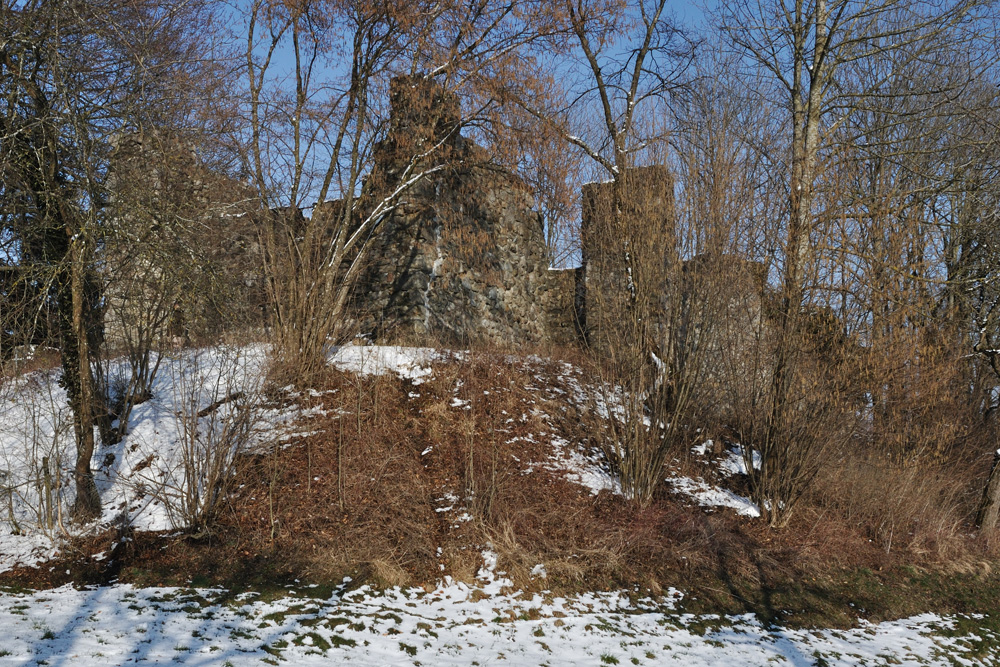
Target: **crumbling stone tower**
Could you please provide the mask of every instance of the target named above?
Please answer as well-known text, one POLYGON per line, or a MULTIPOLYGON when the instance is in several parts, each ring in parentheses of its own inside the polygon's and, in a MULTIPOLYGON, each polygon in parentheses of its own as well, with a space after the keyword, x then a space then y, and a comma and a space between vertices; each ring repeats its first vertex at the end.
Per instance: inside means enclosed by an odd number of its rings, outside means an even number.
POLYGON ((458 99, 435 83, 422 78, 398 78, 391 83, 391 131, 378 149, 372 177, 384 192, 397 186, 412 156, 442 143, 418 168, 443 167, 408 190, 399 206, 378 230, 369 267, 356 299, 376 333, 392 331, 399 337, 421 340, 429 338, 450 344, 484 341, 503 343, 570 341, 574 336, 572 293, 550 270, 541 221, 530 189, 513 174, 490 164, 485 150, 460 134, 460 105, 458 99))
POLYGON ((582 253, 581 282, 577 299, 583 334, 589 344, 599 349, 613 343, 624 319, 634 315, 629 310, 629 301, 637 296, 636 289, 647 291, 646 298, 658 298, 666 292, 665 285, 658 284, 667 279, 668 269, 678 262, 676 239, 675 205, 672 176, 664 165, 629 169, 621 180, 620 210, 616 212, 614 184, 610 182, 586 184, 582 190, 582 216, 581 225, 582 253))

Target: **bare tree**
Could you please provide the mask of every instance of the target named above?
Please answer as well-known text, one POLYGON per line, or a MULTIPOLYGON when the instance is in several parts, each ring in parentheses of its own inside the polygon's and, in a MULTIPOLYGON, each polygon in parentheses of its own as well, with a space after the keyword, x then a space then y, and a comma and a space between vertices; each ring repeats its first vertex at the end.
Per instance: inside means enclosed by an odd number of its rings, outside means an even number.
POLYGON ((109 220, 106 209, 108 164, 114 137, 133 128, 140 118, 156 118, 163 110, 164 83, 190 59, 190 27, 200 11, 197 2, 168 7, 156 2, 86 2, 63 0, 52 2, 0 2, 0 164, 0 219, 7 247, 8 274, 13 273, 34 300, 24 311, 40 313, 52 308, 62 358, 63 378, 73 413, 77 446, 74 515, 84 521, 100 514, 100 500, 90 468, 95 444, 94 425, 102 404, 91 365, 101 344, 101 281, 97 269, 97 256, 109 220))
MULTIPOLYGON (((871 63, 852 63, 844 88, 865 90, 880 81, 876 94, 858 105, 832 135, 837 146, 836 165, 824 178, 824 189, 836 213, 820 225, 835 241, 817 253, 831 278, 823 280, 839 305, 844 323, 868 344, 864 354, 871 418, 867 437, 881 457, 899 465, 937 466, 995 449, 995 423, 991 416, 998 378, 990 367, 991 306, 990 275, 996 271, 993 235, 996 196, 991 172, 996 148, 995 55, 991 54, 992 39, 972 33, 968 42, 938 43, 933 58, 916 60, 895 56, 889 74, 871 63)), ((977 524, 988 514, 981 507, 977 524)), ((983 507, 991 493, 987 482, 983 507)))
MULTIPOLYGON (((772 387, 768 401, 766 427, 757 429, 755 446, 762 455, 761 476, 781 476, 782 472, 772 453, 794 434, 789 430, 800 412, 792 398, 802 350, 808 345, 803 339, 803 314, 810 277, 816 274, 817 248, 827 243, 819 225, 818 207, 825 201, 817 196, 817 187, 830 159, 833 133, 860 108, 889 94, 898 99, 918 92, 912 88, 887 92, 885 82, 896 71, 913 62, 933 62, 945 40, 966 39, 974 28, 979 3, 970 1, 927 3, 904 0, 878 3, 848 0, 777 0, 769 3, 743 2, 725 3, 718 11, 718 25, 751 68, 768 72, 786 111, 787 150, 784 171, 787 194, 784 238, 778 267, 780 278, 779 334, 775 348, 772 387), (858 65, 873 75, 867 79, 849 76, 851 67, 858 65)), ((758 498, 762 505, 770 506, 769 522, 775 526, 787 523, 788 498, 758 498)), ((796 446, 809 447, 808 439, 796 446)))
MULTIPOLYGON (((399 126, 390 141, 388 112, 393 96, 422 96, 429 81, 439 82, 446 89, 460 87, 481 71, 514 60, 516 50, 533 36, 522 16, 533 3, 470 2, 420 2, 404 6, 377 2, 336 3, 318 0, 294 4, 259 0, 249 5, 245 51, 249 130, 246 160, 261 202, 261 231, 278 358, 302 381, 322 366, 324 345, 344 339, 348 326, 346 306, 380 224, 403 204, 412 186, 445 168, 447 147, 453 143, 470 112, 441 114, 431 108, 417 114, 424 127, 399 126), (290 73, 286 78, 277 60, 278 53, 288 56, 290 73), (378 172, 374 167, 378 155, 390 168, 378 172)), ((416 123, 416 117, 399 122, 416 123)))

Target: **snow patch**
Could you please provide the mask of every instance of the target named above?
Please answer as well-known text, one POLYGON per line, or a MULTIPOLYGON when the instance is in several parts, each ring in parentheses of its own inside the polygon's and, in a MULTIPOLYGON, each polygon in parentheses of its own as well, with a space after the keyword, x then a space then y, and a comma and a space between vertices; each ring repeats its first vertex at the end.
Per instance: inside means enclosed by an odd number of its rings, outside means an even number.
POLYGON ((687 496, 703 507, 726 507, 736 510, 738 515, 756 518, 760 516, 760 511, 757 505, 749 499, 722 488, 713 486, 700 479, 695 480, 685 476, 673 476, 665 480, 671 487, 674 492, 687 496))
POLYGON ((433 590, 395 588, 379 592, 365 586, 349 591, 349 580, 326 599, 293 593, 263 602, 254 591, 234 594, 220 589, 136 588, 126 585, 77 589, 68 586, 39 592, 0 593, 0 624, 4 629, 5 660, 13 664, 70 664, 82 667, 103 667, 127 664, 238 665, 292 664, 305 666, 338 664, 455 666, 472 664, 551 665, 590 665, 613 664, 706 666, 721 665, 825 664, 840 667, 862 664, 980 664, 979 647, 1000 641, 995 632, 983 627, 974 634, 955 633, 956 619, 929 614, 845 630, 794 630, 763 624, 750 615, 729 616, 680 614, 675 611, 680 594, 673 590, 660 597, 641 597, 635 590, 562 597, 548 593, 495 593, 445 577, 433 590))
POLYGON ((601 458, 597 453, 585 453, 577 447, 573 447, 570 442, 560 437, 553 437, 551 442, 553 452, 549 462, 541 464, 550 470, 563 472, 566 479, 589 489, 591 494, 595 495, 606 490, 622 496, 621 482, 614 476, 604 469, 601 458))
POLYGON ((435 361, 440 362, 464 358, 465 354, 428 348, 393 346, 368 346, 347 345, 330 349, 329 361, 333 366, 343 371, 355 373, 362 376, 385 375, 393 372, 401 378, 410 380, 414 385, 419 385, 431 378, 433 372, 429 365, 435 361))

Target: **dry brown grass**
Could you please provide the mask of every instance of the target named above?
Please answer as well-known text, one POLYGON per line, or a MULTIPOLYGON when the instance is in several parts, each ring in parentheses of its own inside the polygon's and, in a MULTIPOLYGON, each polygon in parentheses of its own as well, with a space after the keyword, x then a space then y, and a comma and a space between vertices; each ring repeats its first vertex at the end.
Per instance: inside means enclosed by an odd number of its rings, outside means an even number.
POLYGON ((976 474, 976 466, 967 462, 931 460, 913 463, 898 463, 885 456, 873 456, 870 452, 854 451, 844 453, 834 464, 826 467, 819 477, 811 499, 813 505, 828 514, 829 521, 840 523, 844 529, 860 535, 881 552, 885 565, 903 562, 932 566, 953 567, 957 564, 975 561, 994 551, 986 539, 972 539, 971 521, 978 499, 980 475, 976 474))
MULTIPOLYGON (((478 351, 464 361, 435 363, 433 378, 419 385, 391 376, 364 379, 330 370, 315 388, 319 394, 296 399, 327 411, 300 429, 316 433, 271 452, 256 455, 241 471, 240 490, 230 498, 212 542, 176 543, 165 551, 155 540, 130 561, 157 573, 221 571, 238 580, 264 571, 269 576, 304 577, 315 582, 339 582, 345 576, 383 586, 431 585, 445 575, 467 583, 476 579, 487 547, 498 555, 498 567, 518 588, 558 592, 633 587, 661 592, 670 586, 697 591, 698 599, 723 600, 728 611, 765 609, 769 591, 820 580, 840 585, 835 572, 863 569, 880 573, 902 564, 955 572, 986 572, 1000 545, 969 537, 968 521, 983 460, 909 470, 877 468, 859 452, 842 452, 828 464, 787 528, 778 531, 725 510, 707 511, 661 485, 645 508, 606 491, 596 496, 547 467, 554 435, 579 444, 594 435, 585 405, 574 405, 566 373, 587 384, 589 375, 581 363, 571 372, 560 362, 526 361, 499 351, 478 351), (547 579, 532 573, 537 565, 545 567, 547 579)), ((677 462, 684 474, 698 476, 708 472, 696 459, 677 462)), ((741 493, 738 477, 714 480, 741 493)))
MULTIPOLYGON (((603 588, 637 584, 652 590, 708 577, 757 587, 841 568, 863 567, 876 571, 906 562, 928 567, 973 567, 991 560, 994 547, 968 536, 968 516, 974 500, 976 474, 966 465, 887 469, 854 450, 832 457, 788 528, 776 531, 723 511, 708 513, 661 488, 645 508, 603 491, 598 497, 540 464, 550 460, 552 436, 582 443, 595 432, 584 405, 573 405, 561 362, 528 361, 494 349, 471 353, 466 360, 436 363, 433 378, 417 386, 394 377, 366 378, 330 371, 318 388, 326 414, 308 428, 322 432, 255 461, 230 518, 254 553, 279 553, 290 568, 322 581, 357 575, 383 585, 427 584, 446 574, 458 580, 473 581, 482 565, 481 549, 491 548, 498 556, 498 567, 517 587, 558 589, 603 588), (547 580, 531 574, 537 564, 545 567, 547 580)), ((686 473, 697 474, 697 462, 686 461, 686 473)), ((580 364, 577 380, 586 382, 587 372, 580 364)))

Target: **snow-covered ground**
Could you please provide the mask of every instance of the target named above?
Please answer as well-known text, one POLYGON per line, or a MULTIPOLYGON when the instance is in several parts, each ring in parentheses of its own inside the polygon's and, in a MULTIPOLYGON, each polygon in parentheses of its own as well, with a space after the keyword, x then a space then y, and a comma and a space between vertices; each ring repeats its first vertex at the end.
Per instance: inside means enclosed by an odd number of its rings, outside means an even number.
MULTIPOLYGON (((290 441, 303 434, 300 427, 312 413, 291 402, 267 402, 261 393, 266 351, 263 346, 219 347, 187 351, 164 358, 152 387, 152 399, 133 407, 125 437, 118 444, 97 447, 92 464, 104 511, 97 525, 126 522, 138 530, 166 530, 183 527, 185 491, 193 484, 205 484, 207 451, 231 458, 232 452, 218 446, 230 435, 240 413, 246 416, 247 446, 290 441), (228 397, 233 398, 200 417, 197 413, 228 397), (196 462, 194 469, 184 461, 196 462)), ((18 565, 32 565, 49 559, 57 552, 62 535, 88 529, 70 525, 65 513, 75 494, 72 472, 75 452, 71 416, 64 389, 58 385, 59 371, 34 373, 0 388, 0 573, 18 565)), ((125 369, 123 361, 120 368, 112 367, 109 377, 125 369)))
POLYGON ((466 356, 462 353, 439 350, 431 348, 389 346, 369 346, 348 345, 331 349, 330 363, 338 369, 367 376, 393 373, 404 379, 408 379, 415 385, 421 384, 433 374, 431 362, 443 362, 453 360, 460 360, 466 356))
MULTIPOLYGON (((692 478, 671 472, 665 481, 675 493, 688 497, 700 506, 713 508, 717 507, 730 508, 741 516, 756 518, 760 516, 760 509, 753 501, 730 490, 710 484, 701 478, 692 478)), ((717 473, 725 478, 737 474, 747 475, 746 465, 739 446, 727 450, 723 456, 715 462, 717 473)), ((706 456, 714 443, 710 440, 692 448, 692 454, 703 462, 707 462, 706 456)), ((754 451, 754 468, 760 468, 759 454, 754 451)))
MULTIPOLYGON (((729 665, 986 664, 973 653, 983 642, 997 640, 984 630, 968 636, 952 630, 962 619, 925 616, 846 631, 798 631, 764 627, 752 617, 690 616, 675 611, 676 591, 656 600, 624 592, 581 595, 572 599, 511 591, 491 551, 486 550, 478 581, 472 586, 446 578, 434 589, 375 591, 343 585, 329 597, 313 597, 307 587, 264 601, 256 594, 200 589, 136 589, 128 585, 29 592, 0 592, 0 664, 95 665, 174 663, 197 665, 298 664, 481 664, 549 665, 628 664, 729 665)), ((266 353, 259 347, 187 350, 164 359, 149 401, 134 407, 126 437, 116 445, 98 448, 93 463, 104 507, 102 523, 127 521, 141 531, 181 527, 176 502, 193 478, 184 471, 185 448, 222 436, 241 410, 251 410, 249 447, 273 443, 285 446, 311 432, 308 420, 323 408, 304 409, 292 401, 265 399, 261 385, 266 353)), ((65 396, 54 373, 35 373, 0 388, 0 571, 46 561, 60 549, 62 511, 72 499, 72 428, 65 396)), ((364 375, 393 373, 414 384, 413 397, 433 374, 433 364, 466 356, 425 348, 347 346, 330 351, 333 366, 364 375)), ((528 437, 552 444, 549 459, 528 463, 562 473, 595 493, 622 489, 595 453, 559 437, 547 415, 536 411, 548 428, 528 437)), ((757 509, 746 498, 706 482, 673 474, 667 481, 694 503, 754 516, 757 509)), ((740 452, 729 450, 716 464, 715 480, 746 472, 740 452)), ((592 403, 567 364, 563 384, 581 407, 592 403)), ((469 401, 455 396, 450 407, 469 410, 469 401)), ((597 409, 612 415, 616 407, 597 401, 597 409)), ((458 511, 456 497, 438 511, 458 511)), ((532 574, 544 581, 541 565, 532 574)), ((706 455, 708 442, 695 455, 706 455)))
POLYGON ((396 589, 377 594, 364 587, 323 598, 310 597, 309 590, 289 590, 286 597, 260 601, 254 593, 231 595, 221 590, 161 588, 136 589, 125 585, 78 590, 68 587, 38 592, 0 595, 0 626, 3 630, 0 664, 98 666, 132 664, 241 665, 279 664, 300 665, 356 664, 361 665, 723 665, 989 665, 995 658, 974 654, 977 646, 996 644, 1000 638, 981 630, 969 634, 955 633, 956 620, 929 615, 850 630, 803 631, 764 627, 751 616, 726 617, 681 615, 671 611, 675 596, 631 602, 624 594, 592 594, 569 599, 542 594, 527 595, 490 593, 458 583, 444 583, 432 591, 396 589))

